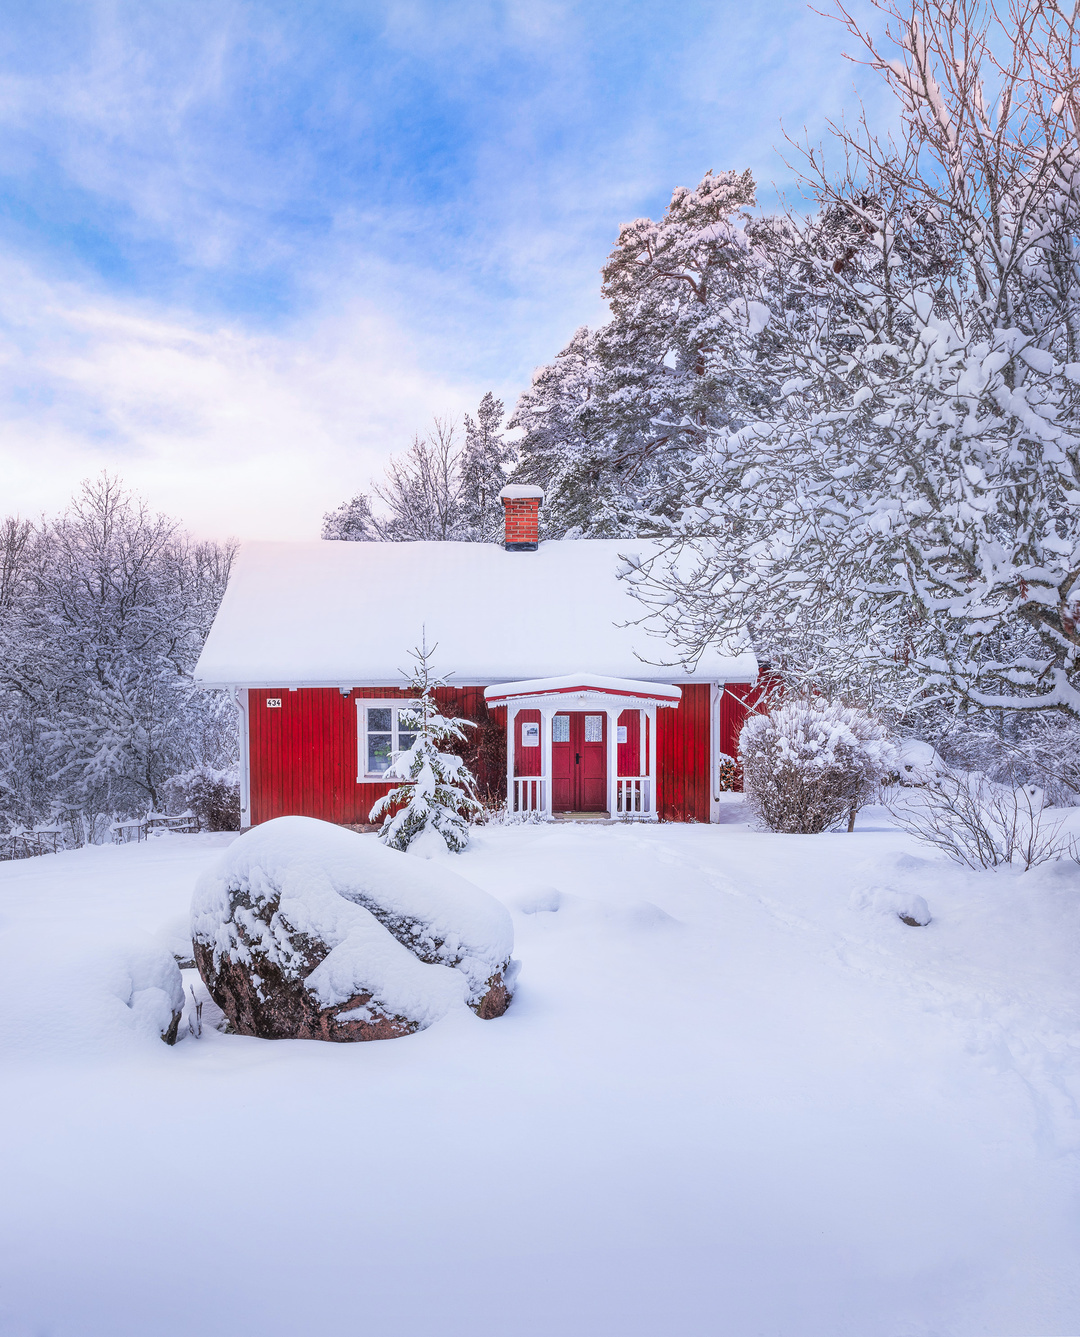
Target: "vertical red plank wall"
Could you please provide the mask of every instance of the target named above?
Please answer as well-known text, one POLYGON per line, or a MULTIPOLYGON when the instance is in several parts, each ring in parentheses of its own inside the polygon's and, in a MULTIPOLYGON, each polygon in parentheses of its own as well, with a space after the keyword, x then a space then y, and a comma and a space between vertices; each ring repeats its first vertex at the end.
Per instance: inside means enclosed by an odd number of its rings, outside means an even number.
MULTIPOLYGON (((252 823, 257 824, 282 815, 307 815, 338 823, 367 823, 372 804, 392 787, 384 783, 357 783, 357 699, 406 699, 409 694, 400 688, 357 688, 346 696, 336 689, 253 689, 249 691, 250 778, 252 823), (281 708, 266 708, 267 698, 281 700, 281 708)), ((661 818, 672 821, 708 821, 710 804, 710 685, 685 685, 678 709, 661 708, 657 714, 658 807, 661 818)), ((721 750, 734 754, 743 718, 756 705, 749 688, 731 684, 721 701, 721 750)), ((440 690, 443 707, 470 718, 483 710, 483 687, 440 690)), ((491 712, 504 723, 505 712, 491 712)))
MULTIPOLYGON (((744 683, 730 683, 721 686, 719 741, 720 750, 733 758, 738 758, 739 735, 748 715, 754 711, 765 712, 765 694, 760 685, 744 683)), ((736 788, 741 790, 742 786, 740 770, 736 788)))
MULTIPOLYGON (((358 699, 408 700, 410 694, 403 689, 378 687, 355 689, 345 696, 337 689, 249 689, 249 715, 251 818, 253 825, 284 815, 306 815, 337 823, 368 823, 371 806, 393 786, 385 783, 358 783, 358 699), (280 700, 280 707, 267 708, 266 700, 280 700)), ((472 718, 484 711, 482 686, 440 690, 435 694, 447 713, 472 718)), ((505 728, 505 712, 500 715, 505 728)))
POLYGON ((682 685, 682 698, 677 708, 660 708, 657 712, 657 756, 658 812, 661 820, 709 822, 710 818, 710 739, 711 729, 710 710, 711 688, 709 684, 682 685))

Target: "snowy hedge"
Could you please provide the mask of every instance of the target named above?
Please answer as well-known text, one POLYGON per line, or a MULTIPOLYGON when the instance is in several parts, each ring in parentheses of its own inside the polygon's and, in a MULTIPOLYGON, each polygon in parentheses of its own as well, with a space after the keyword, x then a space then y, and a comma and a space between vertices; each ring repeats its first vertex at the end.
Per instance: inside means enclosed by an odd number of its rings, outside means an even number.
POLYGON ((375 840, 311 818, 285 817, 264 824, 239 837, 197 884, 192 907, 192 933, 196 963, 212 995, 237 1031, 260 1036, 351 1040, 389 1038, 425 1028, 454 1007, 466 1005, 483 1017, 498 1016, 509 1003, 517 964, 511 961, 513 925, 505 906, 443 865, 405 858, 375 840))
POLYGON ((813 698, 784 704, 768 715, 751 715, 741 730, 740 746, 745 792, 752 809, 770 830, 789 833, 819 833, 847 820, 850 829, 856 810, 867 801, 882 776, 897 764, 895 749, 881 724, 862 710, 813 698))

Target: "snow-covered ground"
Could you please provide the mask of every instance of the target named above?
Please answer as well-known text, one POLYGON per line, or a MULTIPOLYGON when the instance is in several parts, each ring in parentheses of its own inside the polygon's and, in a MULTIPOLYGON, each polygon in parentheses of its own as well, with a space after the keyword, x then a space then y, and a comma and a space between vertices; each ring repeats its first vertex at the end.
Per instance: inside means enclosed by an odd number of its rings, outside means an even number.
POLYGON ((351 1045, 256 1040, 205 1030, 169 1049, 153 1035, 131 986, 162 944, 182 951, 193 880, 231 837, 182 836, 0 865, 0 1042, 3 1046, 0 1331, 6 1337, 278 1337, 463 1337, 492 1332, 537 1337, 696 1335, 786 1337, 1059 1337, 1080 1332, 1078 927, 1080 868, 1069 862, 1028 873, 969 873, 947 864, 868 813, 854 835, 772 836, 747 829, 737 802, 722 826, 487 828, 452 866, 512 908, 523 975, 507 1016, 485 1023, 463 1009, 408 1039, 351 1045), (894 894, 926 898, 933 923, 907 928, 888 907, 894 894))

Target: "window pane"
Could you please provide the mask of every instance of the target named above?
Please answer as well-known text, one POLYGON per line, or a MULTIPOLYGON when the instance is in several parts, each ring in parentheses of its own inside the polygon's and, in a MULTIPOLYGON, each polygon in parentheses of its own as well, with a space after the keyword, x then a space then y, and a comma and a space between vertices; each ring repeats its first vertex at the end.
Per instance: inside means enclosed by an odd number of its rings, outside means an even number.
POLYGON ((603 715, 586 715, 585 720, 585 742, 603 742, 603 715))
POLYGON ((556 715, 553 720, 553 731, 552 736, 553 742, 569 742, 570 732, 570 723, 568 715, 556 715))
POLYGON ((389 733, 383 734, 368 733, 368 758, 367 769, 368 773, 382 773, 389 767, 392 748, 392 737, 389 733))
POLYGON ((416 735, 414 734, 401 732, 399 735, 399 750, 406 751, 412 747, 415 741, 416 735))
POLYGON ((391 719, 391 710, 387 708, 369 708, 367 712, 367 726, 369 730, 390 731, 392 726, 391 719))

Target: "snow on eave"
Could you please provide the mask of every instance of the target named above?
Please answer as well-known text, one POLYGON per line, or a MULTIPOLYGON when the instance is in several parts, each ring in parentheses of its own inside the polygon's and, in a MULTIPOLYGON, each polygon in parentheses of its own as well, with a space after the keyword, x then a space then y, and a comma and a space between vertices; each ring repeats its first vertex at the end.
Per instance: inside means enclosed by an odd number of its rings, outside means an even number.
POLYGON ((679 663, 679 647, 649 631, 648 614, 619 575, 627 557, 647 559, 657 548, 654 539, 543 541, 535 552, 508 552, 498 544, 446 543, 253 542, 241 548, 225 595, 193 675, 198 687, 338 688, 400 686, 411 663, 410 652, 426 634, 428 646, 436 645, 435 668, 455 685, 482 685, 563 675, 570 671, 654 682, 755 682, 758 664, 750 650, 725 656, 711 648, 693 668, 679 663))

